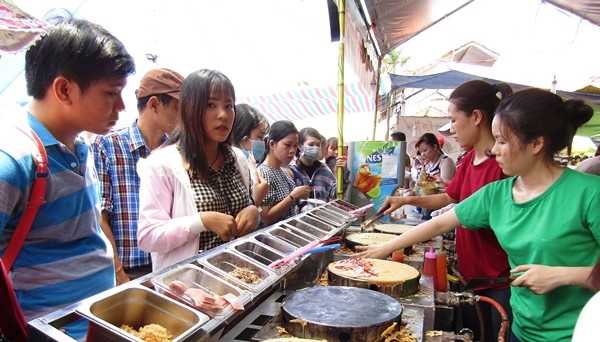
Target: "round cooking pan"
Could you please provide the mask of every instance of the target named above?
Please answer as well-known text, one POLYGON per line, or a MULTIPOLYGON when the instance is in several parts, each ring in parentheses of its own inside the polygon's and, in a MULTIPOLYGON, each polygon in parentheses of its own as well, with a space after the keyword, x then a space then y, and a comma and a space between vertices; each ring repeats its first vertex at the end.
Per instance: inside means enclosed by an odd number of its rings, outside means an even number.
POLYGON ((358 245, 362 246, 365 245, 377 244, 386 242, 392 239, 397 236, 395 234, 377 233, 372 233, 356 233, 350 234, 345 237, 346 245, 352 250, 356 252, 355 247, 358 245))
MULTIPOLYGON (((374 232, 386 234, 400 235, 406 232, 415 227, 414 225, 403 224, 389 223, 384 224, 376 224, 373 228, 374 232)), ((404 248, 404 254, 406 255, 411 254, 413 250, 412 246, 404 248)))
POLYGON ((376 232, 388 234, 400 235, 406 232, 415 227, 414 225, 403 224, 391 223, 388 223, 384 224, 375 224, 373 227, 374 231, 376 232))
POLYGON ((401 323, 402 306, 398 301, 391 297, 382 293, 366 289, 340 286, 331 286, 323 287, 319 286, 292 293, 286 297, 282 306, 282 315, 285 328, 291 334, 300 338, 326 339, 328 341, 368 342, 377 341, 383 332, 395 322, 401 323))

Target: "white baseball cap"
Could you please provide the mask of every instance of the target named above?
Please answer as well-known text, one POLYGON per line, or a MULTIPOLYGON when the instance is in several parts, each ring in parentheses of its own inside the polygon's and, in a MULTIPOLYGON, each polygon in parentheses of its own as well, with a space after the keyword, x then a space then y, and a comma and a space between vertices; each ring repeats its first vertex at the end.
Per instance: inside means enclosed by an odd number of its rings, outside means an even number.
POLYGON ((450 133, 451 124, 449 121, 448 123, 438 129, 438 131, 441 135, 445 136, 449 136, 453 135, 450 133))

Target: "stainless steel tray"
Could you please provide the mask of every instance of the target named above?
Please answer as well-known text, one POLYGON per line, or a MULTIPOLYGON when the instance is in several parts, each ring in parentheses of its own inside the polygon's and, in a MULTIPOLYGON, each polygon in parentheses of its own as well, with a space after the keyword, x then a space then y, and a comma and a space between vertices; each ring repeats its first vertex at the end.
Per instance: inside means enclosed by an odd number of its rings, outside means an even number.
POLYGON ((267 235, 268 234, 294 247, 294 250, 309 244, 311 242, 315 240, 311 238, 301 235, 300 236, 300 232, 293 228, 288 226, 286 227, 279 226, 267 231, 267 235))
POLYGON ((127 325, 137 330, 141 327, 150 324, 158 324, 166 328, 168 333, 172 336, 172 342, 182 341, 189 337, 204 324, 209 321, 209 317, 201 312, 192 309, 174 300, 138 284, 137 286, 120 286, 87 299, 75 310, 90 320, 90 329, 88 333, 88 341, 143 341, 119 328, 123 325, 127 325))
POLYGON ((278 260, 287 254, 273 249, 253 239, 248 239, 235 242, 228 248, 247 257, 265 266, 269 265, 275 261, 278 260))
MULTIPOLYGON (((174 291, 170 288, 169 284, 174 281, 179 281, 185 284, 189 288, 197 288, 214 297, 231 294, 239 298, 242 304, 245 305, 251 301, 252 295, 247 291, 239 288, 221 279, 212 273, 191 264, 186 264, 159 274, 152 278, 152 282, 160 293, 164 293, 193 308, 199 310, 193 303, 190 298, 174 291)), ((234 311, 233 306, 229 305, 220 310, 214 309, 208 309, 202 312, 214 318, 224 318, 234 311)))
POLYGON ((341 226, 345 224, 347 220, 329 211, 325 210, 321 208, 317 208, 308 212, 307 213, 308 216, 312 216, 322 220, 335 226, 341 226))
POLYGON ((237 253, 228 249, 222 249, 201 257, 197 261, 202 267, 206 267, 227 281, 243 289, 248 289, 254 297, 259 294, 273 284, 274 279, 278 277, 273 271, 254 260, 248 258, 241 253, 237 253), (257 273, 261 281, 257 284, 250 284, 242 281, 229 273, 240 267, 248 268, 257 273))

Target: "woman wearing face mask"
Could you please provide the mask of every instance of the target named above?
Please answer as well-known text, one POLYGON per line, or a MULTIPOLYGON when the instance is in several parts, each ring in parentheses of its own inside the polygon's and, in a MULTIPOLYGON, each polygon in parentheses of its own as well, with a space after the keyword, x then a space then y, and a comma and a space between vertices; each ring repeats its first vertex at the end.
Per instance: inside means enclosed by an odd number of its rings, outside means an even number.
POLYGON ((249 177, 252 182, 252 198, 257 206, 260 206, 269 188, 269 185, 257 170, 257 163, 264 159, 265 150, 264 137, 269 133, 270 125, 265 116, 255 108, 247 104, 236 104, 235 109, 236 115, 230 135, 228 140, 236 154, 241 155, 247 160, 248 170, 242 170, 243 177, 249 177))
POLYGON ((299 155, 295 164, 290 166, 302 177, 302 183, 311 187, 309 197, 324 201, 328 201, 336 198, 336 186, 337 182, 335 177, 329 167, 320 161, 322 149, 320 144, 325 140, 321 134, 314 128, 308 127, 299 131, 299 155))

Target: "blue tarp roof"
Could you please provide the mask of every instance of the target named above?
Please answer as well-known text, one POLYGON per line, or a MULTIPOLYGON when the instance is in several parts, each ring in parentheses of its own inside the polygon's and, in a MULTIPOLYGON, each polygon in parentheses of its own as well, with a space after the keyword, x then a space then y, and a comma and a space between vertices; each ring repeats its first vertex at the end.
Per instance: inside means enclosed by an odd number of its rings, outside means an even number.
MULTIPOLYGON (((492 84, 500 83, 504 81, 483 77, 454 70, 435 74, 415 76, 398 75, 390 74, 392 89, 401 88, 432 89, 453 89, 465 82, 473 80, 482 80, 492 84)), ((600 105, 600 95, 577 92, 571 92, 556 90, 558 95, 565 99, 580 99, 589 104, 600 105)), ((530 86, 506 82, 516 91, 529 87, 530 86)))
MULTIPOLYGON (((401 88, 432 89, 453 89, 465 82, 478 79, 493 84, 501 83, 502 81, 478 76, 454 70, 435 74, 416 76, 408 76, 391 74, 390 76, 392 89, 401 88)), ((558 90, 556 93, 564 99, 578 99, 582 100, 593 107, 595 111, 594 115, 590 121, 578 129, 577 134, 584 136, 594 136, 600 134, 600 95, 580 92, 570 92, 558 90)), ((507 82, 511 87, 516 91, 529 87, 529 86, 507 82)))
MULTIPOLYGON (((452 70, 436 74, 416 76, 395 75, 391 73, 390 78, 392 85, 392 89, 399 88, 434 89, 453 89, 468 81, 477 80, 482 80, 493 84, 505 82, 491 78, 483 77, 455 70, 452 70)), ((557 90, 555 93, 565 99, 580 99, 590 104, 600 105, 600 95, 594 94, 590 94, 557 90)), ((525 85, 521 84, 507 82, 515 91, 529 87, 525 85)))

